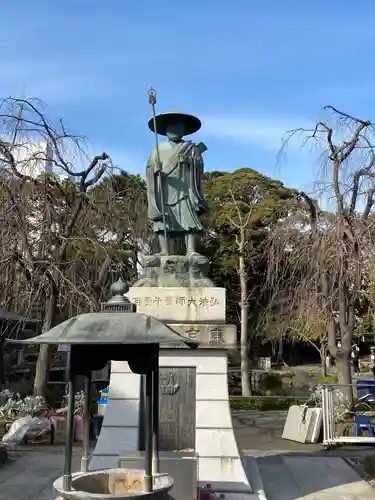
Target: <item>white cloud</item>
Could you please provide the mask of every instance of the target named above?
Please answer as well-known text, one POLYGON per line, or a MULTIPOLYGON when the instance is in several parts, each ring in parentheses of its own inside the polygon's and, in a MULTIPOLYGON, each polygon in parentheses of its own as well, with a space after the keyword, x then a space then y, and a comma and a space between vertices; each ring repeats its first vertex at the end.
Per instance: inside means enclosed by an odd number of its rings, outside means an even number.
MULTIPOLYGON (((287 131, 300 127, 312 127, 305 120, 297 119, 260 118, 256 117, 236 116, 207 116, 202 118, 205 134, 225 140, 250 144, 266 150, 279 151, 283 144, 287 131)), ((288 145, 288 149, 296 150, 300 149, 304 137, 300 134, 296 134, 290 141, 288 145)))
MULTIPOLYGON (((24 138, 18 140, 13 146, 12 151, 15 161, 17 170, 21 173, 35 178, 49 168, 51 168, 52 172, 61 178, 70 177, 63 166, 59 166, 59 159, 52 149, 48 150, 47 145, 47 141, 43 139, 39 140, 35 140, 24 138), (51 159, 51 164, 47 166, 47 159, 51 159)), ((74 141, 67 140, 59 143, 59 151, 64 161, 69 165, 69 169, 73 172, 78 172, 86 169, 89 165, 95 155, 101 154, 104 150, 94 149, 89 143, 82 143, 78 146, 74 141)), ((0 166, 11 173, 10 166, 4 161, 0 166)))
POLYGON ((21 173, 32 177, 36 177, 46 170, 46 157, 47 145, 46 141, 26 141, 22 144, 15 144, 12 152, 16 162, 17 170, 21 173))
MULTIPOLYGON (((105 152, 109 155, 112 161, 113 170, 124 170, 130 173, 144 175, 147 158, 143 158, 131 151, 108 147, 104 147, 100 144, 93 144, 88 141, 81 142, 80 150, 72 140, 65 143, 61 143, 59 149, 64 160, 69 163, 70 168, 74 173, 86 169, 94 157, 105 152)), ((45 140, 30 140, 24 139, 16 142, 13 151, 18 171, 26 175, 36 177, 46 170, 46 160, 52 153, 47 153, 47 144, 45 140)), ((53 162, 52 169, 55 174, 61 177, 66 177, 67 174, 63 168, 60 168, 53 162)), ((8 166, 4 163, 1 167, 10 171, 8 166)), ((54 159, 58 162, 56 155, 54 159)))

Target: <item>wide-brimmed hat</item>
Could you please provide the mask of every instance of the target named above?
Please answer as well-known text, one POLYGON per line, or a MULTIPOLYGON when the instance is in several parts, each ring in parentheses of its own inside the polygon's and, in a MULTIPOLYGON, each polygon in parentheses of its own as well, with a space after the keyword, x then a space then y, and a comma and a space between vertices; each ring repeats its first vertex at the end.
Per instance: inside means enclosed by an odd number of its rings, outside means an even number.
MULTIPOLYGON (((170 112, 157 115, 155 119, 156 123, 156 132, 160 135, 166 135, 166 130, 168 125, 172 123, 182 123, 184 130, 184 136, 192 134, 198 131, 201 127, 201 121, 195 116, 178 112, 170 112)), ((155 132, 153 119, 151 118, 148 123, 149 128, 154 132, 155 132)))

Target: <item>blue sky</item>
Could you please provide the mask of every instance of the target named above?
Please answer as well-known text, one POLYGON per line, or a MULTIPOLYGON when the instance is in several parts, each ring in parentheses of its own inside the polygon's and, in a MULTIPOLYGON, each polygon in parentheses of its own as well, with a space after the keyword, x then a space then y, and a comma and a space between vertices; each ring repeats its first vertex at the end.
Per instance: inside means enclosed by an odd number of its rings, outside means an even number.
POLYGON ((141 0, 16 0, 2 4, 0 21, 1 63, 0 96, 35 96, 44 100, 55 117, 62 117, 71 130, 88 137, 95 151, 108 151, 119 166, 129 171, 143 173, 145 161, 154 143, 146 124, 151 114, 146 94, 150 84, 158 90, 158 112, 177 110, 195 114, 201 118, 203 126, 196 138, 205 142, 209 149, 205 154, 206 170, 232 170, 243 167, 251 167, 283 181, 289 186, 306 188, 316 176, 316 163, 314 151, 300 149, 298 141, 293 142, 282 162, 276 160, 283 134, 288 129, 310 125, 319 116, 324 105, 331 104, 367 119, 375 118, 374 68, 375 38, 375 0, 361 0, 356 8, 351 0, 316 0, 309 2, 298 0, 265 0, 258 2, 247 0, 192 0, 188 2, 141 0))

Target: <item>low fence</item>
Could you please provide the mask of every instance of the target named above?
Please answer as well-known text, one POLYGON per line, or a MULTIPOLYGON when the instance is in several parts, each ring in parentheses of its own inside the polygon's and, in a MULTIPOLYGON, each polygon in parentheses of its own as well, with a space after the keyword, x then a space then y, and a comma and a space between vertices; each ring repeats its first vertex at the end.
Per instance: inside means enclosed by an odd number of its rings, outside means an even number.
POLYGON ((323 416, 323 445, 327 447, 342 444, 375 444, 375 434, 373 430, 375 423, 375 385, 373 381, 360 381, 356 384, 328 384, 322 386, 321 393, 323 416))

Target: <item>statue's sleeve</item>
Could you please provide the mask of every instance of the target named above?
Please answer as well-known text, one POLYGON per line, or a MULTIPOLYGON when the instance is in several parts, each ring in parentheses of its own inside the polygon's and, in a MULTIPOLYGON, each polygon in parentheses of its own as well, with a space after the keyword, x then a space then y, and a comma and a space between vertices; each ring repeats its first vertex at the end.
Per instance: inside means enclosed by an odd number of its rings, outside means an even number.
POLYGON ((208 210, 208 206, 204 196, 203 187, 203 177, 204 167, 202 154, 198 150, 197 148, 194 148, 191 161, 190 178, 190 195, 194 206, 197 212, 202 213, 206 212, 208 210))
POLYGON ((160 204, 159 203, 160 194, 158 188, 156 177, 154 170, 154 152, 152 152, 148 160, 146 168, 147 191, 148 195, 148 218, 153 221, 161 220, 162 216, 162 213, 159 209, 160 204))

